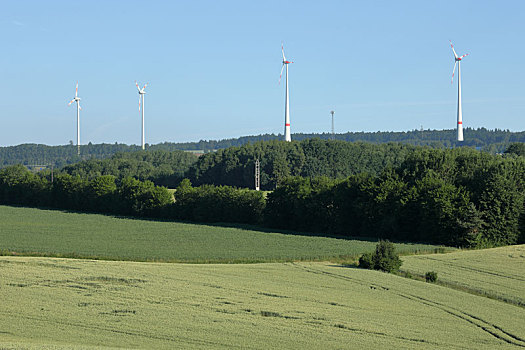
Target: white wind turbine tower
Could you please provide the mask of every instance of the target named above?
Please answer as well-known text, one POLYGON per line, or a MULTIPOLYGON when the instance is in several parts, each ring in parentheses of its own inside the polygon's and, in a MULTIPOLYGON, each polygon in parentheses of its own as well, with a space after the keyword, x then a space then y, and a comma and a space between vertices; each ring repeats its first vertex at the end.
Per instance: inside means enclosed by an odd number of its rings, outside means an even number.
POLYGON ((282 55, 283 59, 282 62, 282 66, 279 81, 279 85, 281 79, 283 70, 286 65, 286 83, 285 106, 285 132, 284 130, 285 137, 285 141, 291 142, 290 124, 289 107, 289 100, 288 77, 288 64, 293 63, 292 61, 288 61, 285 57, 283 43, 282 46, 282 55))
POLYGON ((458 70, 458 96, 457 119, 457 141, 463 141, 463 133, 462 116, 461 93, 461 60, 465 57, 469 55, 468 53, 462 56, 458 56, 451 41, 450 42, 451 48, 452 48, 455 60, 451 83, 452 85, 456 66, 457 64, 458 70))
POLYGON ((77 154, 80 155, 80 135, 79 116, 79 112, 81 108, 79 104, 80 99, 81 100, 78 96, 78 82, 77 80, 75 95, 74 99, 73 99, 69 102, 68 106, 72 104, 74 102, 76 102, 77 106, 77 154))
POLYGON ((147 83, 144 85, 142 89, 141 89, 136 81, 135 82, 136 86, 138 90, 139 96, 139 112, 142 111, 142 138, 141 143, 143 151, 145 148, 145 141, 144 122, 144 101, 145 89, 147 85, 147 83))

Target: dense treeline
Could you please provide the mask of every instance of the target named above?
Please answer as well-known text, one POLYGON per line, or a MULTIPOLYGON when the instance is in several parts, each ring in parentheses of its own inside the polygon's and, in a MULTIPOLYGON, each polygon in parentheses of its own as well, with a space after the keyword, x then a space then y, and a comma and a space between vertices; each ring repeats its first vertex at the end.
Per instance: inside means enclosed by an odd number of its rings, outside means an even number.
MULTIPOLYGON (((414 130, 403 132, 380 131, 374 132, 351 132, 335 134, 335 139, 340 141, 355 142, 379 143, 400 142, 418 146, 430 146, 435 148, 472 147, 480 149, 493 153, 502 153, 511 142, 525 142, 525 132, 512 132, 508 130, 477 128, 479 129, 464 128, 465 142, 456 142, 456 129, 444 130, 414 130)), ((231 139, 205 141, 182 143, 162 143, 154 146, 166 150, 201 150, 208 151, 233 147, 239 147, 249 143, 264 141, 282 140, 283 136, 279 134, 262 134, 264 135, 248 136, 231 139)), ((326 140, 332 139, 331 133, 296 133, 292 135, 292 140, 299 141, 315 138, 326 140)))
POLYGON ((199 185, 205 184, 224 185, 249 188, 254 188, 255 159, 260 159, 261 188, 265 190, 272 190, 289 176, 314 177, 324 176, 334 178, 342 178, 364 172, 376 174, 386 167, 399 165, 409 153, 415 150, 414 146, 398 143, 391 143, 378 145, 360 142, 354 143, 349 142, 314 139, 308 139, 300 142, 268 141, 249 144, 239 147, 232 147, 203 155, 198 160, 188 171, 187 176, 194 184, 199 185))
MULTIPOLYGON (((407 154, 414 150, 415 146, 398 143, 381 144, 359 143, 313 139, 300 142, 269 141, 250 144, 209 153, 197 158, 194 154, 181 151, 142 151, 118 153, 107 159, 92 159, 65 166, 57 173, 65 173, 89 180, 101 175, 112 175, 119 179, 130 176, 140 180, 149 180, 157 184, 175 189, 183 178, 188 177, 195 185, 211 184, 219 186, 224 185, 247 188, 254 188, 255 159, 261 159, 261 188, 265 190, 273 190, 285 177, 292 176, 317 177, 322 176, 340 178, 363 172, 376 174, 387 166, 397 166, 404 160, 407 154)), ((48 170, 43 172, 49 179, 52 173, 48 170)))
POLYGON ((312 179, 299 177, 289 178, 268 196, 265 221, 267 225, 286 229, 337 233, 352 236, 367 236, 400 240, 421 241, 460 246, 487 246, 513 244, 525 241, 525 212, 524 208, 525 188, 525 159, 521 157, 501 157, 466 149, 457 150, 437 150, 421 149, 412 153, 399 167, 386 169, 376 176, 362 173, 342 180, 333 180, 325 178, 312 179))
POLYGON ((209 185, 193 188, 188 180, 181 181, 174 198, 167 188, 155 185, 150 180, 143 181, 130 177, 119 179, 112 175, 102 175, 94 177, 90 180, 64 173, 56 175, 52 182, 41 173, 32 173, 24 166, 17 165, 0 169, 0 204, 7 204, 49 207, 71 210, 96 212, 125 215, 206 222, 215 222, 260 223, 266 203, 262 192, 223 186, 209 185))
POLYGON ((199 222, 226 222, 249 223, 256 224, 261 222, 266 204, 263 194, 261 192, 247 189, 239 189, 228 186, 221 186, 205 185, 198 187, 192 187, 190 181, 186 179, 180 183, 175 193, 175 202, 170 217, 182 220, 187 220, 199 222))
MULTIPOLYGON (((525 242, 525 158, 519 155, 520 147, 503 155, 493 155, 467 148, 449 149, 414 148, 393 144, 403 156, 382 164, 382 170, 367 171, 336 179, 323 176, 302 176, 304 169, 317 169, 308 165, 308 157, 323 159, 323 153, 310 154, 306 145, 317 145, 311 149, 323 150, 322 145, 339 145, 338 141, 309 140, 301 143, 266 142, 258 145, 278 158, 286 155, 297 164, 287 173, 282 162, 275 168, 289 176, 280 177, 277 187, 265 200, 262 192, 225 186, 205 185, 193 188, 189 180, 183 180, 179 185, 173 199, 169 191, 147 180, 103 174, 88 178, 65 173, 57 174, 52 183, 45 173, 32 173, 22 166, 12 166, 0 170, 0 203, 51 207, 204 222, 236 222, 257 224, 284 229, 336 234, 344 236, 364 236, 396 240, 426 242, 459 246, 473 246, 480 247, 512 244, 525 242), (285 147, 285 151, 275 151, 276 147, 285 147)), ((234 154, 243 150, 258 150, 257 144, 234 149, 234 154)), ((353 146, 372 147, 365 143, 353 146)), ((235 163, 231 163, 231 169, 236 169, 235 163)), ((370 164, 369 159, 360 166, 370 164)), ((367 152, 368 159, 374 152, 367 152)))
POLYGON ((191 165, 197 161, 197 157, 193 154, 181 151, 176 151, 170 152, 156 150, 158 151, 142 151, 122 153, 117 153, 110 158, 101 160, 97 159, 93 159, 66 166, 60 170, 60 172, 90 180, 101 175, 113 175, 118 179, 122 179, 128 177, 133 177, 142 181, 147 180, 151 181, 157 185, 175 188, 185 176, 191 165))
POLYGON ((57 168, 70 164, 76 163, 82 160, 95 158, 96 159, 101 159, 109 157, 119 152, 127 152, 140 150, 139 146, 130 146, 123 144, 90 144, 86 145, 81 145, 81 157, 77 153, 77 149, 76 145, 50 146, 39 144, 23 144, 15 146, 4 147, 0 147, 0 168, 11 165, 18 164, 29 166, 40 165, 57 168))
POLYGON ((52 183, 45 177, 30 172, 24 167, 20 165, 0 169, 0 204, 11 204, 52 207, 71 210, 85 210, 97 212, 145 216, 162 216, 162 209, 172 203, 172 196, 166 188, 154 185, 151 181, 142 181, 129 177, 123 179, 119 181, 112 175, 102 175, 89 180, 67 174, 58 174, 52 183))
MULTIPOLYGON (((511 142, 525 142, 525 132, 511 132, 507 130, 488 130, 484 128, 475 129, 464 128, 465 141, 460 143, 455 140, 456 130, 415 130, 403 132, 350 132, 335 135, 336 140, 351 142, 383 143, 394 142, 400 142, 420 146, 429 146, 435 148, 474 147, 492 153, 502 153, 511 142)), ((24 144, 16 146, 0 147, 0 167, 16 164, 31 165, 52 165, 57 168, 80 161, 94 158, 98 159, 107 158, 118 152, 131 152, 140 150, 140 146, 120 144, 90 144, 81 146, 81 155, 77 157, 77 147, 73 145, 51 146, 36 144, 24 144)), ((247 136, 234 139, 216 140, 182 143, 171 143, 167 142, 154 145, 146 145, 147 150, 162 150, 166 151, 185 150, 199 150, 205 152, 232 147, 239 147, 249 143, 264 141, 282 140, 282 135, 270 134, 247 136)), ((330 133, 310 134, 292 134, 292 139, 298 141, 315 138, 326 140, 332 138, 330 133)))
MULTIPOLYGON (((296 141, 291 142, 273 141, 251 143, 240 147, 232 147, 203 155, 198 158, 191 153, 180 151, 143 151, 119 153, 108 159, 93 159, 66 166, 59 171, 78 176, 88 180, 101 175, 112 175, 120 179, 131 176, 141 180, 149 180, 158 185, 175 188, 184 177, 189 178, 195 185, 211 184, 250 188, 254 188, 255 159, 261 159, 261 189, 272 190, 288 176, 342 178, 361 173, 378 174, 387 167, 396 167, 401 165, 408 155, 422 148, 400 143, 375 144, 360 142, 353 143, 341 141, 309 139, 300 142, 296 141)), ((525 143, 514 143, 509 146, 505 153, 521 155, 525 154, 525 143)))

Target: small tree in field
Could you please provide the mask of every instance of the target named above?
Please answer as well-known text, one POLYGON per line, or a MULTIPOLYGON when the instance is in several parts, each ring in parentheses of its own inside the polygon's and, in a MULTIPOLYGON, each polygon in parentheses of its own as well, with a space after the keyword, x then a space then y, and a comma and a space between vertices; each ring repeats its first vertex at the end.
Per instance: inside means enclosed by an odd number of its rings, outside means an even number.
POLYGON ((374 255, 374 269, 383 271, 388 272, 393 272, 398 271, 402 263, 402 262, 395 250, 394 243, 387 241, 379 241, 376 247, 374 255))
POLYGON ((398 271, 402 263, 402 262, 395 250, 394 243, 387 241, 380 241, 377 245, 374 253, 368 253, 364 254, 359 260, 359 266, 363 268, 373 269, 388 272, 394 272, 398 271))
POLYGON ((426 272, 425 277, 426 282, 433 283, 435 283, 436 282, 438 277, 437 276, 437 272, 433 271, 428 271, 430 272, 426 272))

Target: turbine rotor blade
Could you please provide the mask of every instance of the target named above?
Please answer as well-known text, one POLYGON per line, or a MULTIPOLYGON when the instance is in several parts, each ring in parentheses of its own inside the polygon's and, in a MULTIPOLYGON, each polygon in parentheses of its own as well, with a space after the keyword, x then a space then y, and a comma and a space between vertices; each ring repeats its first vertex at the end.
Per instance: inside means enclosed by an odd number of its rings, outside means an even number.
POLYGON ((78 95, 78 80, 76 84, 76 88, 75 97, 79 96, 78 95))
POLYGON ((68 104, 69 107, 75 100, 76 99, 72 99, 68 104))
POLYGON ((141 110, 141 97, 139 94, 139 113, 141 110))
POLYGON ((281 79, 282 77, 282 73, 285 65, 283 62, 282 66, 279 79, 279 86, 280 84, 281 79))
POLYGON ((285 54, 284 53, 284 49, 283 42, 281 46, 282 50, 283 62, 286 61, 285 54))
POLYGON ((148 83, 147 83, 143 86, 142 90, 143 92, 146 87, 147 87, 148 83))
POLYGON ((454 47, 451 41, 449 40, 451 47, 453 51, 454 55, 457 60, 458 56, 455 51, 454 47))
POLYGON ((454 73, 455 75, 455 71, 457 64, 457 60, 454 65, 453 74, 452 73, 451 85, 453 83, 454 73))
POLYGON ((140 88, 136 80, 135 83, 135 84, 139 92, 140 92, 140 88))
POLYGON ((461 59, 469 55, 469 53, 468 53, 464 55, 459 57, 459 59, 461 59))

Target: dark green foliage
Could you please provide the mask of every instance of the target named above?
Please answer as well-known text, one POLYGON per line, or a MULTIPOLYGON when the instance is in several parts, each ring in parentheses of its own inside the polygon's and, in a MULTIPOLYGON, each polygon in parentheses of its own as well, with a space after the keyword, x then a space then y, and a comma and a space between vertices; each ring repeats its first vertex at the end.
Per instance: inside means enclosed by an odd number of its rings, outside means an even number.
POLYGON ((525 156, 525 143, 521 142, 519 143, 513 143, 508 146, 504 153, 507 154, 514 154, 520 156, 525 156))
POLYGON ((513 244, 525 241, 525 157, 493 155, 467 148, 435 149, 394 144, 377 145, 313 139, 300 142, 271 141, 245 145, 205 155, 192 165, 189 172, 200 186, 192 187, 189 180, 180 181, 180 176, 191 160, 185 155, 158 151, 121 154, 105 161, 91 160, 66 168, 70 173, 57 173, 51 185, 49 173, 33 174, 20 165, 0 169, 0 203, 49 206, 67 209, 95 211, 196 221, 258 223, 277 228, 350 236, 364 236, 384 239, 425 242, 449 245, 479 247, 513 244), (275 188, 266 200, 261 192, 227 186, 223 183, 240 187, 253 185, 254 161, 261 158, 261 183, 268 188, 275 188), (175 194, 175 204, 167 189, 155 186, 148 178, 159 180, 163 177, 180 184, 175 194))
POLYGON ((265 212, 265 220, 266 224, 272 227, 277 227, 298 230, 316 231, 331 230, 330 219, 333 215, 332 211, 333 209, 331 192, 333 185, 333 181, 323 177, 314 179, 298 177, 291 177, 283 180, 282 184, 274 191, 268 195, 267 208, 265 212))
MULTIPOLYGON (((475 129, 464 128, 465 141, 459 143, 455 141, 455 130, 415 130, 403 132, 351 132, 335 135, 336 140, 350 142, 382 143, 397 142, 420 146, 429 146, 433 148, 470 147, 475 147, 491 153, 499 153, 510 150, 506 153, 516 153, 512 143, 525 143, 525 132, 511 132, 507 130, 488 130, 484 128, 475 129)), ((53 165, 57 168, 83 160, 108 158, 118 152, 132 152, 139 151, 140 147, 135 145, 113 144, 90 144, 81 146, 81 157, 77 156, 77 147, 73 145, 51 146, 35 144, 24 144, 16 146, 0 147, 0 167, 16 164, 30 165, 41 164, 53 165)), ((264 141, 282 140, 282 135, 264 134, 265 135, 248 136, 232 139, 179 143, 162 143, 155 145, 146 145, 148 151, 165 151, 170 152, 180 150, 200 150, 206 153, 215 150, 242 146, 246 144, 264 141)), ((305 134, 300 133, 291 135, 293 140, 300 141, 317 138, 323 140, 328 140, 332 137, 330 133, 314 134, 305 134)), ((326 173, 321 175, 333 176, 326 173)))
POLYGON ((127 177, 133 177, 139 180, 144 181, 148 180, 154 182, 156 185, 175 188, 184 177, 190 166, 197 160, 196 156, 190 153, 179 151, 168 152, 164 151, 139 151, 135 152, 121 153, 114 154, 111 158, 102 160, 92 159, 84 161, 64 167, 61 172, 91 180, 102 175, 111 175, 119 179, 123 179, 127 177))
POLYGON ((268 198, 265 221, 267 225, 295 230, 304 230, 318 232, 331 232, 347 236, 364 236, 400 240, 419 241, 458 246, 492 246, 514 244, 523 241, 525 229, 525 159, 512 157, 493 156, 470 149, 434 150, 421 148, 410 152, 403 163, 394 168, 388 166, 379 175, 359 174, 341 180, 298 178, 286 179, 268 198))
POLYGON ((402 262, 398 255, 395 251, 395 247, 393 243, 388 241, 380 241, 377 245, 374 253, 372 257, 373 262, 372 267, 373 269, 391 273, 398 271, 402 263, 402 262))
POLYGON ((103 175, 93 179, 89 184, 86 189, 86 195, 89 202, 92 210, 96 211, 105 212, 110 212, 114 211, 118 204, 116 196, 117 186, 115 182, 115 177, 111 175, 103 175))
POLYGON ((254 163, 257 158, 261 160, 261 189, 266 190, 273 190, 283 182, 285 178, 291 176, 341 178, 365 172, 373 174, 380 173, 385 167, 399 165, 414 148, 408 145, 390 143, 379 145, 315 139, 308 139, 298 142, 270 141, 244 145, 240 147, 233 147, 204 155, 189 169, 188 176, 192 182, 199 185, 203 184, 226 185, 239 187, 254 188, 254 163))
POLYGON ((367 269, 373 269, 391 273, 398 271, 402 263, 402 262, 398 255, 395 251, 395 247, 392 242, 380 240, 378 243, 374 252, 372 253, 366 253, 362 255, 359 259, 359 267, 367 269))
POLYGON ((226 222, 249 223, 254 224, 260 222, 266 204, 262 193, 254 190, 241 189, 225 186, 204 185, 199 187, 192 187, 190 181, 185 178, 180 184, 175 193, 175 203, 172 214, 175 218, 200 222, 226 222))
POLYGON ((359 258, 359 262, 358 266, 361 268, 368 269, 374 269, 374 254, 372 253, 365 253, 359 258))
POLYGON ((87 203, 86 190, 88 186, 88 181, 83 179, 78 176, 72 176, 68 174, 62 174, 55 176, 52 188, 53 203, 60 208, 78 210, 86 209, 88 207, 87 203))
POLYGON ((0 170, 0 203, 13 204, 25 204, 30 202, 36 205, 41 205, 46 204, 49 199, 49 185, 48 181, 30 172, 23 166, 18 165, 1 169, 0 170))
POLYGON ((425 273, 425 278, 426 282, 433 283, 435 283, 437 281, 438 277, 437 272, 433 271, 430 271, 425 273))
POLYGON ((46 178, 32 173, 23 166, 18 165, 0 169, 0 204, 18 204, 34 206, 47 206, 72 210, 86 210, 107 213, 136 215, 143 216, 161 216, 173 202, 171 194, 166 188, 154 185, 151 181, 142 181, 127 177, 118 183, 113 175, 104 175, 96 177, 89 181, 77 176, 66 174, 59 174, 54 177, 53 183, 47 182, 46 178))
MULTIPOLYGON (((494 154, 503 152, 519 154, 514 144, 525 142, 525 132, 511 132, 507 130, 488 130, 484 128, 475 129, 464 128, 465 141, 461 143, 455 142, 455 130, 415 130, 403 132, 351 132, 335 135, 336 140, 350 142, 382 143, 397 142, 419 146, 429 146, 433 148, 474 147, 494 154)), ((139 151, 140 147, 135 145, 113 144, 90 144, 81 146, 81 156, 77 156, 77 147, 73 145, 51 146, 35 144, 24 144, 16 146, 0 147, 0 168, 13 164, 34 165, 54 165, 55 169, 66 165, 76 163, 82 160, 107 158, 119 152, 132 152, 139 151)), ((148 151, 165 151, 170 152, 180 150, 200 150, 206 153, 219 149, 238 147, 254 142, 282 140, 282 135, 264 134, 265 135, 247 136, 235 139, 215 140, 181 143, 162 143, 155 145, 146 145, 148 151)), ((332 137, 330 133, 314 134, 304 134, 300 133, 291 135, 293 140, 300 141, 317 138, 323 140, 328 140, 332 137)), ((325 170, 317 175, 333 176, 334 168, 325 170)), ((338 166, 346 166, 343 164, 336 164, 335 173, 338 166)))
POLYGON ((151 181, 142 181, 129 177, 123 179, 119 187, 118 192, 121 207, 124 213, 127 214, 143 216, 163 216, 163 210, 172 203, 172 197, 168 190, 164 187, 155 186, 151 181))

